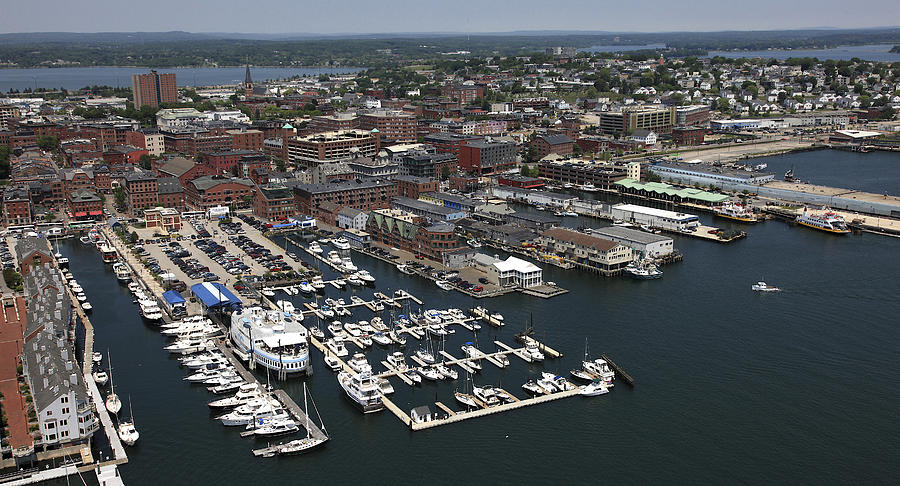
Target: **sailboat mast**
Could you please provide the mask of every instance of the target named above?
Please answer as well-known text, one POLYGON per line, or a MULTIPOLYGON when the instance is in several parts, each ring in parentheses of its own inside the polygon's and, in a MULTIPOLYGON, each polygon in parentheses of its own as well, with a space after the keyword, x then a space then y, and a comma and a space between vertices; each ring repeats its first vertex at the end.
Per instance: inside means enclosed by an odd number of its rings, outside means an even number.
POLYGON ((307 439, 311 438, 310 437, 309 426, 309 418, 307 402, 307 387, 305 382, 304 384, 304 414, 306 418, 306 422, 305 427, 307 431, 307 439))

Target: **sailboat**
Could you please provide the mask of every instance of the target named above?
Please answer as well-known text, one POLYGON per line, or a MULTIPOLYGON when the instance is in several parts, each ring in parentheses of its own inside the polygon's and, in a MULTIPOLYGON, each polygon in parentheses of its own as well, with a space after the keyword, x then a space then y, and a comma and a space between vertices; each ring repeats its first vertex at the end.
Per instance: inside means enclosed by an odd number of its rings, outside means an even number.
POLYGON ((108 411, 113 414, 117 414, 121 409, 122 404, 119 398, 114 391, 114 383, 112 378, 112 374, 111 359, 108 352, 109 381, 110 385, 110 392, 105 401, 105 405, 108 411))
POLYGON ((121 441, 129 446, 133 446, 138 440, 140 435, 135 428, 130 396, 129 399, 129 407, 130 421, 120 421, 118 428, 118 434, 121 441))
POLYGON ((314 401, 310 396, 309 400, 313 401, 313 405, 320 423, 320 428, 324 436, 323 438, 313 437, 310 431, 310 426, 307 402, 308 388, 304 382, 304 414, 306 418, 305 427, 307 431, 307 437, 302 439, 298 439, 283 443, 276 446, 259 449, 253 451, 254 455, 260 457, 272 457, 277 454, 280 455, 295 455, 304 453, 325 443, 329 438, 328 434, 314 401))
POLYGON ((457 391, 454 395, 457 401, 464 404, 468 407, 475 408, 479 408, 479 407, 473 396, 470 393, 471 376, 467 371, 467 377, 465 387, 465 393, 457 391))

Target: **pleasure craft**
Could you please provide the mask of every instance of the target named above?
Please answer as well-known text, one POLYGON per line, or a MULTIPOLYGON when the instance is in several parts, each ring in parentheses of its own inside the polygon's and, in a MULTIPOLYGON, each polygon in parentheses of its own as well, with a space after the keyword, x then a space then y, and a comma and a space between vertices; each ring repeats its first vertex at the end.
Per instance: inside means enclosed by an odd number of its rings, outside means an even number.
POLYGON ((548 394, 557 392, 558 390, 552 379, 552 374, 550 379, 544 378, 543 377, 537 381, 537 385, 543 390, 543 392, 548 394))
POLYGON ((434 367, 440 374, 449 379, 454 380, 458 379, 458 372, 442 363, 440 363, 434 367))
POLYGON ((82 308, 85 312, 91 312, 93 307, 92 306, 87 300, 84 301, 80 303, 82 308))
POLYGON ((356 274, 359 279, 366 283, 373 283, 375 282, 375 278, 366 270, 359 270, 356 274))
POLYGON ((445 377, 437 370, 433 367, 423 367, 417 370, 424 378, 433 381, 439 381, 445 377))
POLYGON ((607 385, 600 382, 593 382, 589 384, 584 386, 583 386, 579 392, 580 395, 585 396, 596 396, 604 394, 609 393, 609 390, 607 385))
POLYGON ((530 380, 521 386, 522 388, 531 393, 537 395, 544 394, 544 389, 532 380, 530 380))
POLYGON ((333 371, 340 371, 341 367, 340 361, 336 357, 329 355, 324 356, 324 361, 329 369, 333 371))
POLYGON ((364 353, 355 353, 351 359, 347 363, 355 372, 360 373, 372 373, 372 368, 366 359, 364 353))
POLYGON ((338 357, 343 357, 348 356, 349 353, 345 346, 342 337, 336 336, 329 340, 325 343, 327 348, 338 357))
POLYGON ((346 281, 352 286, 362 286, 364 282, 360 279, 358 278, 356 274, 353 274, 348 277, 347 277, 346 281))
POLYGON ((136 282, 133 281, 128 284, 128 288, 130 292, 135 293, 141 290, 140 284, 136 282))
POLYGON ((309 246, 309 251, 315 254, 321 254, 323 251, 320 245, 316 242, 311 242, 309 246))
POLYGON ((376 316, 371 319, 370 324, 375 331, 383 332, 388 331, 388 327, 386 326, 381 318, 376 316))
POLYGON ((255 383, 240 385, 236 394, 230 397, 216 400, 208 403, 208 406, 213 409, 225 409, 238 407, 254 399, 261 398, 264 393, 260 390, 259 385, 255 383))
POLYGON ((113 269, 116 277, 118 281, 125 282, 129 282, 132 278, 132 274, 128 267, 124 262, 118 262, 113 265, 113 269))
POLYGON ((382 410, 384 406, 378 385, 374 378, 368 373, 363 373, 353 374, 343 371, 338 374, 338 380, 345 393, 348 398, 361 408, 364 413, 369 413, 382 410))
POLYGON ((245 382, 235 381, 235 382, 214 386, 207 387, 207 390, 217 395, 233 392, 237 390, 242 386, 246 384, 245 382))
POLYGON ((190 339, 186 340, 178 340, 162 349, 174 354, 191 354, 214 348, 215 346, 212 341, 205 339, 190 339))
POLYGON ((346 338, 347 334, 344 330, 342 325, 341 325, 340 321, 335 320, 330 323, 327 328, 330 334, 335 337, 346 338))
POLYGON ((350 250, 351 246, 349 240, 343 237, 340 237, 332 241, 332 245, 339 250, 350 250))
POLYGON ((331 264, 336 266, 341 265, 343 264, 340 254, 336 251, 330 251, 328 255, 327 261, 331 264))
POLYGON ((293 420, 289 418, 282 418, 284 419, 273 420, 255 428, 253 432, 255 436, 266 437, 271 437, 295 433, 299 430, 298 424, 293 420))
POLYGON ((500 404, 500 400, 495 389, 491 385, 486 385, 482 387, 474 386, 472 390, 475 397, 487 406, 494 406, 500 404))
POLYGON ((403 373, 410 381, 412 381, 414 385, 419 385, 422 381, 422 376, 414 369, 410 369, 403 373))
POLYGON ((454 395, 456 400, 470 408, 480 408, 475 399, 471 395, 459 392, 455 392, 454 395))
POLYGON ((436 280, 435 283, 440 289, 445 290, 450 290, 454 287, 453 286, 452 284, 444 280, 436 280))
POLYGON ((317 325, 316 327, 310 327, 309 330, 311 336, 317 340, 321 342, 325 339, 325 334, 323 330, 317 325))
POLYGON ((423 362, 427 364, 434 364, 436 361, 434 355, 428 350, 424 348, 419 348, 421 349, 415 351, 415 356, 423 362))
POLYGON ((346 323, 343 327, 347 334, 354 337, 358 337, 362 336, 362 332, 357 324, 351 323, 346 323))
POLYGON ((307 295, 312 293, 315 292, 315 288, 308 282, 306 281, 302 281, 299 285, 299 289, 301 293, 307 294, 307 295))
POLYGON ((102 361, 102 353, 98 352, 93 352, 92 355, 92 359, 93 363, 98 364, 102 361))
POLYGON ((403 264, 397 265, 397 269, 401 272, 408 275, 413 275, 415 272, 412 268, 407 265, 403 264))
POLYGON ((357 338, 359 344, 366 348, 371 347, 373 342, 371 336, 372 335, 364 334, 357 338))
POLYGON ((92 379, 97 385, 102 386, 107 383, 109 378, 107 372, 99 370, 92 372, 92 379))
POLYGON ((399 352, 394 352, 387 356, 386 361, 389 365, 398 371, 403 372, 407 370, 408 366, 405 360, 405 357, 403 353, 398 351, 399 352))
POLYGON ((316 291, 322 291, 324 290, 326 285, 323 280, 324 279, 320 276, 315 276, 310 280, 310 284, 314 289, 316 291))
POLYGON ((267 297, 274 297, 275 295, 275 289, 271 287, 263 287, 261 291, 262 295, 263 295, 267 297))
POLYGON ((132 446, 136 443, 140 436, 139 432, 136 429, 132 419, 131 421, 121 421, 118 426, 117 431, 119 437, 122 442, 129 446, 132 446))
POLYGON ((407 340, 405 336, 404 336, 399 332, 395 329, 393 329, 388 332, 387 336, 389 339, 402 346, 406 344, 407 340))
POLYGON ((345 271, 350 272, 357 272, 358 268, 352 261, 350 257, 343 257, 341 260, 341 265, 345 271))
POLYGON ((240 413, 236 411, 224 415, 218 418, 224 426, 245 426, 256 420, 283 414, 283 410, 274 408, 270 405, 253 413, 240 413))
POLYGON ((598 358, 591 361, 586 357, 582 364, 583 370, 599 377, 601 382, 607 385, 612 385, 615 375, 614 371, 610 367, 606 360, 598 358))
POLYGON ((371 335, 371 339, 376 343, 380 345, 385 346, 390 345, 392 341, 390 336, 381 332, 377 332, 371 335))
POLYGON ((158 321, 162 319, 162 312, 159 306, 156 301, 148 299, 144 300, 140 300, 139 303, 142 317, 147 320, 153 322, 158 321))
POLYGON ((780 291, 780 288, 773 286, 771 286, 762 281, 752 285, 751 288, 753 291, 762 292, 776 292, 780 291))
POLYGON ((544 354, 540 350, 537 341, 531 338, 526 337, 525 354, 533 361, 543 361, 545 358, 544 354))
POLYGON ((319 308, 319 313, 324 317, 329 319, 335 317, 335 313, 333 309, 326 305, 324 305, 319 308))

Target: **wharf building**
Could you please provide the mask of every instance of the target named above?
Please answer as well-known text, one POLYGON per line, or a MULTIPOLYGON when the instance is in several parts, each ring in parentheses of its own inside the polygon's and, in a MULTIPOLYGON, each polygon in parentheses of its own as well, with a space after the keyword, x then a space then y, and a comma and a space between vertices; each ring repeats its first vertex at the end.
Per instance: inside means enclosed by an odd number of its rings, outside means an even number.
POLYGON ((440 191, 440 182, 434 179, 426 177, 420 177, 408 175, 402 175, 393 178, 397 185, 398 189, 398 195, 404 197, 418 199, 421 194, 440 191))
POLYGON ((424 217, 430 221, 452 221, 464 218, 468 214, 464 211, 451 209, 444 206, 434 204, 421 200, 404 197, 396 197, 392 199, 391 207, 395 209, 399 209, 409 213, 424 217))
MULTIPOLYGON (((74 323, 71 301, 66 293, 62 277, 51 263, 32 265, 24 280, 25 297, 28 302, 27 321, 23 338, 23 371, 33 398, 34 408, 40 430, 40 443, 44 448, 84 443, 99 429, 99 422, 95 415, 80 366, 76 361, 74 345, 68 341, 68 334, 74 323)), ((31 252, 23 252, 21 264, 25 265, 25 259, 33 259, 35 251, 50 257, 46 240, 38 238, 25 238, 30 242, 24 243, 22 249, 33 248, 31 252)))
POLYGON ((696 231, 700 224, 698 216, 691 214, 677 212, 642 206, 630 204, 621 204, 611 207, 612 218, 656 228, 678 232, 689 232, 696 231))
POLYGON ((543 284, 541 268, 528 261, 512 256, 504 260, 483 254, 476 254, 473 259, 474 267, 486 273, 489 282, 502 287, 514 286, 524 288, 536 287, 543 284))
POLYGON ((731 198, 728 195, 705 191, 694 188, 677 188, 666 183, 656 182, 641 183, 635 180, 629 178, 617 181, 614 187, 618 189, 620 193, 642 197, 667 201, 671 201, 677 203, 687 202, 709 206, 723 203, 731 198))
POLYGON ((295 215, 297 211, 294 195, 291 189, 281 185, 270 184, 263 186, 257 186, 253 196, 253 214, 258 217, 270 220, 278 220, 288 218, 295 215))
POLYGON ((157 181, 159 206, 172 208, 182 212, 186 207, 186 202, 184 188, 179 179, 174 177, 159 177, 157 181))
POLYGON ((442 262, 442 256, 444 252, 455 250, 461 246, 452 223, 440 222, 429 224, 421 217, 410 214, 398 209, 378 209, 369 212, 366 231, 371 235, 372 241, 424 256, 442 262))
POLYGON ((579 199, 571 194, 556 193, 545 191, 528 190, 505 186, 495 186, 490 188, 491 194, 495 197, 509 199, 534 205, 543 205, 563 208, 567 208, 573 205, 579 199))
POLYGON ((198 210, 206 210, 212 207, 221 206, 250 207, 255 185, 250 179, 216 176, 203 176, 189 182, 185 187, 185 198, 188 205, 198 210))
POLYGON ((536 150, 538 158, 542 158, 552 153, 560 155, 567 155, 573 152, 575 141, 563 134, 547 134, 537 136, 530 142, 530 146, 536 150))
POLYGON ((593 235, 626 245, 630 247, 636 252, 651 258, 656 258, 668 256, 674 252, 674 243, 672 238, 624 227, 611 226, 600 228, 590 228, 586 230, 587 233, 593 235))
POLYGON ((159 205, 158 190, 158 178, 155 174, 142 170, 135 170, 125 175, 125 180, 124 187, 126 194, 126 200, 129 212, 135 216, 141 214, 143 209, 155 207, 159 205))
POLYGON ((628 176, 628 170, 624 167, 606 163, 571 160, 572 161, 543 161, 538 164, 539 176, 543 178, 555 181, 580 185, 591 184, 600 189, 609 189, 614 188, 614 184, 628 176))
POLYGON ((294 187, 293 191, 298 211, 302 214, 311 215, 324 203, 330 203, 339 208, 344 207, 350 207, 364 211, 378 209, 389 208, 391 199, 397 195, 397 184, 392 181, 376 179, 374 180, 340 180, 319 184, 301 184, 294 187))
POLYGON ((631 247, 611 240, 563 228, 552 228, 544 231, 536 240, 538 245, 575 264, 580 268, 596 271, 604 275, 616 275, 633 260, 634 255, 631 247))
POLYGON ((177 90, 176 77, 175 73, 169 73, 159 74, 154 69, 148 74, 136 74, 132 76, 132 82, 134 102, 135 109, 139 109, 145 105, 154 107, 158 107, 160 103, 177 103, 177 90))
POLYGON ((287 151, 288 161, 296 166, 311 168, 324 163, 340 161, 353 158, 356 154, 368 157, 374 157, 378 152, 380 145, 380 138, 373 133, 361 130, 346 130, 342 131, 321 133, 307 136, 287 139, 287 151))
POLYGON ((693 164, 678 162, 663 162, 650 165, 647 169, 665 179, 687 185, 700 184, 704 185, 741 184, 760 185, 775 180, 775 173, 754 171, 716 166, 708 164, 693 164))

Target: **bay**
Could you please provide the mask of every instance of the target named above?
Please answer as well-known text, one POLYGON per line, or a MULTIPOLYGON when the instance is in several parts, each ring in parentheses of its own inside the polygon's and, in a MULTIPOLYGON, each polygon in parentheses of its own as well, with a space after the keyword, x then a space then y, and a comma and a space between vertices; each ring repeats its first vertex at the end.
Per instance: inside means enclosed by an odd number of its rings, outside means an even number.
POLYGON ((720 56, 730 58, 755 58, 759 57, 767 59, 772 58, 783 60, 789 58, 816 57, 819 61, 832 60, 849 60, 853 58, 859 58, 866 61, 885 62, 890 63, 900 61, 900 53, 891 53, 892 44, 871 44, 873 45, 843 46, 821 49, 779 49, 748 51, 710 51, 706 57, 720 56))
MULTIPOLYGON (((350 482, 456 484, 462 481, 529 484, 558 483, 889 483, 900 474, 893 451, 900 449, 900 425, 895 416, 900 393, 897 353, 900 282, 896 277, 898 239, 868 234, 838 237, 773 221, 742 227, 702 214, 703 223, 748 230, 749 237, 727 245, 675 236, 675 246, 686 255, 682 263, 666 266, 662 280, 637 282, 544 266, 544 277, 572 291, 549 301, 515 294, 477 302, 458 293, 441 291, 432 283, 400 273, 390 265, 354 252, 353 261, 376 276, 378 289, 388 293, 403 287, 424 300, 427 308, 486 306, 504 314, 508 326, 499 331, 486 326, 476 335, 481 350, 492 350, 494 338, 512 344, 512 335, 533 319, 538 338, 566 354, 563 358, 531 366, 515 358, 506 371, 487 364, 474 383, 497 383, 522 398, 521 383, 545 370, 561 374, 579 366, 587 337, 592 354, 608 353, 637 380, 634 390, 620 383, 610 394, 592 399, 571 398, 419 432, 411 432, 388 412, 363 416, 350 404, 317 352, 313 352, 314 377, 278 384, 302 402, 302 382, 306 380, 332 438, 325 448, 301 457, 254 459, 249 450, 266 442, 248 440, 214 422, 206 404, 213 396, 182 381, 185 372, 162 349, 166 339, 141 321, 128 293, 93 249, 71 240, 60 247, 95 307, 96 350, 111 351, 117 393, 132 399, 141 439, 121 469, 126 484, 236 484, 253 482, 346 483, 350 482), (750 284, 761 279, 785 289, 779 294, 763 295, 750 291, 750 284)), ((452 393, 463 380, 412 388, 397 382, 392 400, 404 410, 438 400, 456 408, 452 393)), ((856 161, 846 152, 820 152, 849 174, 856 161)), ((460 330, 445 342, 452 355, 473 335, 460 330)), ((564 218, 567 227, 598 226, 608 223, 584 218, 564 218)), ((373 288, 341 292, 329 287, 331 297, 371 296, 373 288)), ((371 350, 368 361, 378 364, 388 350, 371 350)), ((353 319, 371 319, 371 311, 356 310, 353 319)), ((411 338, 404 353, 412 353, 419 345, 411 338)), ((820 164, 819 171, 836 170, 820 164)))
MULTIPOLYGON (((71 67, 69 68, 52 68, 0 69, 0 92, 7 92, 11 89, 23 90, 27 88, 34 89, 38 88, 74 90, 93 85, 103 85, 115 87, 131 87, 132 75, 149 73, 149 69, 138 67, 71 67)), ((200 67, 196 68, 157 68, 158 73, 175 73, 178 86, 234 85, 244 82, 245 67, 200 67)), ((251 67, 251 74, 254 82, 288 78, 294 76, 317 76, 321 74, 335 74, 354 73, 365 69, 356 67, 326 68, 307 68, 251 67)))

